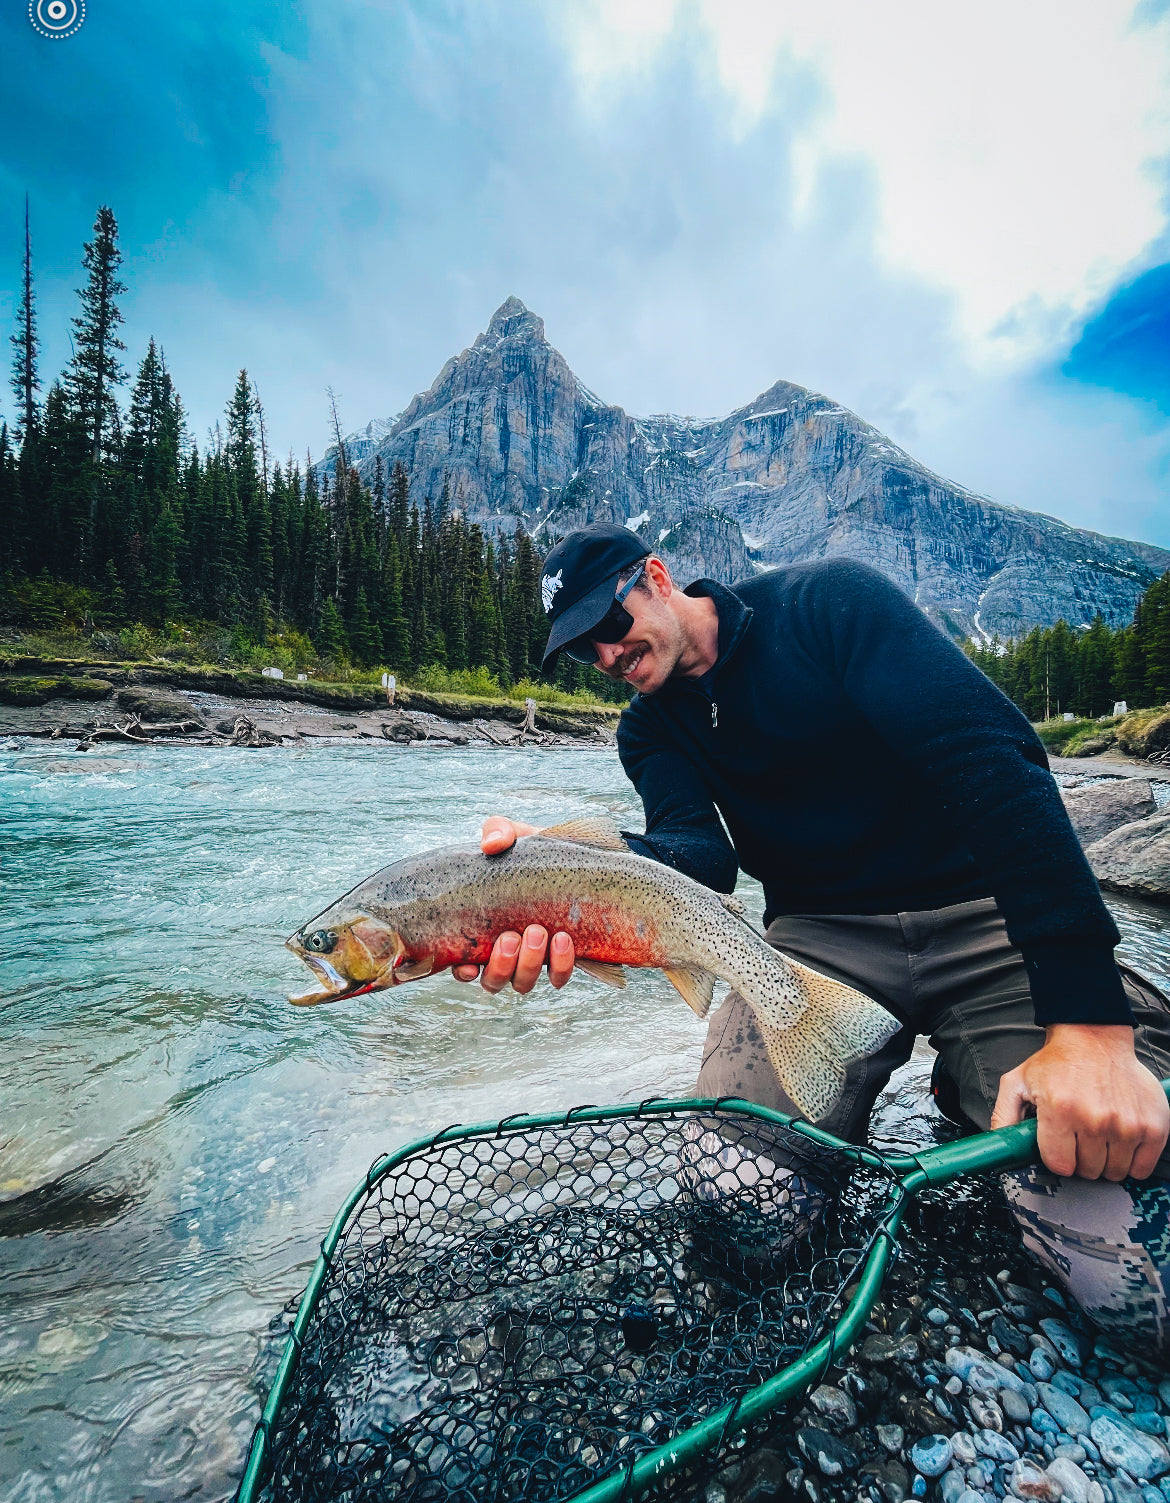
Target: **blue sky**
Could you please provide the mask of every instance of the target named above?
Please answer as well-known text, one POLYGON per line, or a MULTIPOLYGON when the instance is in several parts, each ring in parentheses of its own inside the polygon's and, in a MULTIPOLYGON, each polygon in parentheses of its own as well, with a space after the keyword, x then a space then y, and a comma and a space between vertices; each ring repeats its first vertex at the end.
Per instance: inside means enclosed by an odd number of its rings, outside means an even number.
POLYGON ((100 203, 111 205, 122 229, 128 365, 153 334, 163 346, 201 444, 245 365, 258 383, 276 450, 320 453, 327 440, 326 386, 334 387, 347 428, 399 411, 514 293, 545 318, 548 334, 587 385, 633 412, 726 413, 783 377, 823 391, 860 413, 933 468, 972 489, 1103 531, 1170 544, 1170 6, 1160 0, 989 0, 977 9, 910 0, 879 8, 864 0, 488 0, 343 0, 144 7, 123 0, 89 0, 83 28, 59 42, 37 36, 19 4, 0 15, 0 323, 10 330, 18 293, 25 191, 30 195, 44 374, 64 366, 83 244, 100 203))

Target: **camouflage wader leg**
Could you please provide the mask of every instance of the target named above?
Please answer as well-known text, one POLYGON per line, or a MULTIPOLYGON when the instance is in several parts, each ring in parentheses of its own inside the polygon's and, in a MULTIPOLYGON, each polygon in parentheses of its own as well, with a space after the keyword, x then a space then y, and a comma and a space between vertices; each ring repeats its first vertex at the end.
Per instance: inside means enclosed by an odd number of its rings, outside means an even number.
POLYGON ((1081 1308, 1123 1351, 1129 1343, 1170 1357, 1170 1185, 1163 1181, 1114 1183, 1059 1178, 1041 1167, 1003 1176, 1004 1189, 1029 1251, 1051 1270, 1081 1308))

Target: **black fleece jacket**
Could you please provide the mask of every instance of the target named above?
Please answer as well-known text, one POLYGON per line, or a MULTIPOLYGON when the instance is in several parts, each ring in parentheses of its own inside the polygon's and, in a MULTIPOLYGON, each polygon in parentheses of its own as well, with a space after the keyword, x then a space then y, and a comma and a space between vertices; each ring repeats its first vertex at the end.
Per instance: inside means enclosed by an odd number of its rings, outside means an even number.
POLYGON ((831 560, 784 567, 728 588, 699 580, 686 593, 712 597, 719 617, 718 662, 704 677, 672 679, 654 695, 637 697, 621 717, 617 737, 620 759, 644 803, 647 829, 631 845, 722 892, 734 887, 737 865, 763 883, 767 923, 780 913, 886 913, 939 908, 977 898, 994 896, 1028 969, 1037 1023, 1133 1023, 1112 952, 1119 938, 1065 812, 1041 743, 1020 711, 882 574, 850 560, 831 560))

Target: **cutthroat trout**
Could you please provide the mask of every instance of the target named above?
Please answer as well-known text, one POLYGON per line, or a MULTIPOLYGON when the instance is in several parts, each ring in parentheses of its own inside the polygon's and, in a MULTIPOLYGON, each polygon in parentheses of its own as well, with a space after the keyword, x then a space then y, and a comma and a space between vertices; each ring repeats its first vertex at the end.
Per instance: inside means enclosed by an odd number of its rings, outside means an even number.
POLYGON ((455 846, 409 857, 380 870, 308 922, 285 942, 317 975, 319 986, 288 999, 298 1005, 310 1005, 374 992, 463 963, 485 964, 498 934, 534 923, 572 936, 578 967, 614 985, 625 985, 622 966, 660 968, 700 1018, 707 1015, 717 977, 734 987, 752 1007, 771 1062, 787 1095, 811 1121, 825 1117, 841 1095, 848 1061, 876 1051, 900 1026, 890 1013, 863 994, 781 955, 744 919, 742 906, 668 867, 631 852, 608 820, 587 820, 561 825, 519 839, 508 851, 487 857, 477 845, 455 846))

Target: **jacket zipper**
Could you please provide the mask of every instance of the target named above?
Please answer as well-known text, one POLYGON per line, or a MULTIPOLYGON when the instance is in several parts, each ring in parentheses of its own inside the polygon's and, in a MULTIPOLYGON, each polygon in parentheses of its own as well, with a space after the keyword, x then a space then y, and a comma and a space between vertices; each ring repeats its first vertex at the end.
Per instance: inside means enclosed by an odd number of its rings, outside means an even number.
POLYGON ((718 707, 716 701, 712 698, 711 705, 711 725, 712 729, 717 728, 718 722, 718 707))

